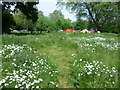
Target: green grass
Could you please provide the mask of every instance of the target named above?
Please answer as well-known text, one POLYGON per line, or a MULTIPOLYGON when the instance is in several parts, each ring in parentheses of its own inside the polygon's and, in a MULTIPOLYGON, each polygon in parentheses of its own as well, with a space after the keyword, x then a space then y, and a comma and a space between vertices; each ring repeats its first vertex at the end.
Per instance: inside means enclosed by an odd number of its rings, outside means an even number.
POLYGON ((20 35, 22 36, 14 35, 2 35, 2 53, 0 53, 2 58, 2 70, 1 68, 2 76, 1 83, 2 87, 1 88, 51 88, 110 88, 117 88, 118 86, 118 64, 119 66, 118 59, 118 47, 117 49, 118 42, 118 38, 117 34, 110 34, 104 33, 96 34, 98 33, 90 34, 75 33, 57 32, 53 32, 51 33, 45 33, 37 35, 20 35), (100 62, 96 64, 94 62, 100 62))

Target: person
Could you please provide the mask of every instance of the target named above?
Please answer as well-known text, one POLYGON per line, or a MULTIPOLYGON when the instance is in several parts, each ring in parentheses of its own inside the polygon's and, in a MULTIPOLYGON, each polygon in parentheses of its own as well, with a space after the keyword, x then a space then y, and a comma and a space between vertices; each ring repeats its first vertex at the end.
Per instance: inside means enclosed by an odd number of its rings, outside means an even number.
POLYGON ((94 29, 92 27, 90 30, 90 33, 94 33, 94 29))

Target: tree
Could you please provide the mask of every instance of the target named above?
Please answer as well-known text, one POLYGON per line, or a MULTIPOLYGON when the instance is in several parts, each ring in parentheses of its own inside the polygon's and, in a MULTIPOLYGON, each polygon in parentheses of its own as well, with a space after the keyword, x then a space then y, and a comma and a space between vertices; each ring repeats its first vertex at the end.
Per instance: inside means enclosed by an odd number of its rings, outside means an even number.
MULTIPOLYGON (((38 14, 37 10, 34 6, 39 3, 38 0, 34 0, 34 2, 2 2, 2 6, 4 9, 2 12, 4 12, 5 8, 7 11, 8 9, 8 13, 6 14, 10 14, 12 12, 13 13, 14 12, 15 13, 18 8, 24 15, 25 15, 28 20, 32 20, 33 24, 34 23, 37 21, 38 17, 38 15, 36 14, 38 14), (9 8, 13 5, 15 6, 15 9, 13 11, 9 8)), ((2 16, 3 18, 2 18, 4 22, 5 25, 7 25, 6 22, 7 24, 6 20, 7 22, 9 18, 7 17, 8 18, 4 18, 5 17, 4 14, 2 16)), ((3 24, 3 33, 9 33, 5 31, 7 30, 8 32, 9 28, 9 24, 6 29, 3 24)))
POLYGON ((63 30, 73 28, 72 25, 71 21, 68 19, 61 19, 61 29, 63 30))
POLYGON ((39 16, 37 24, 37 29, 42 30, 40 31, 47 30, 48 30, 49 24, 49 18, 46 16, 39 16))
POLYGON ((20 11, 17 12, 17 13, 13 15, 14 19, 16 23, 16 29, 24 29, 28 30, 33 31, 34 24, 33 24, 32 20, 27 20, 25 15, 20 11))
POLYGON ((71 20, 67 19, 64 18, 64 16, 60 10, 54 10, 56 11, 52 11, 54 12, 52 13, 48 16, 40 15, 39 13, 39 16, 37 24, 37 30, 41 30, 42 32, 42 30, 55 31, 63 29, 64 30, 65 29, 72 28, 71 20))
POLYGON ((3 4, 3 8, 4 7, 8 9, 10 11, 11 11, 10 8, 13 4, 15 7, 14 11, 13 9, 14 14, 18 8, 27 18, 28 19, 30 19, 34 22, 36 22, 38 18, 38 12, 36 11, 38 11, 34 6, 40 2, 37 0, 33 0, 33 2, 24 2, 26 1, 22 2, 3 2, 2 6, 3 4))
POLYGON ((106 22, 113 22, 115 21, 116 23, 118 13, 117 4, 118 3, 104 2, 66 2, 68 3, 62 2, 58 2, 58 3, 57 5, 62 7, 65 6, 67 10, 69 10, 76 13, 77 19, 84 17, 85 17, 89 20, 90 20, 92 24, 93 24, 96 31, 101 30, 99 31, 104 31, 101 29, 105 24, 109 24, 106 22))
POLYGON ((2 33, 10 33, 10 32, 9 28, 13 26, 11 25, 15 25, 14 18, 13 20, 12 14, 10 14, 8 10, 3 7, 2 8, 2 31, 3 29, 2 33))
POLYGON ((64 19, 64 16, 60 10, 54 10, 53 13, 52 12, 49 16, 51 19, 52 20, 54 21, 56 29, 55 27, 55 30, 59 30, 62 29, 61 22, 62 24, 61 20, 64 19))
POLYGON ((44 16, 43 12, 39 10, 38 12, 38 16, 44 16))
POLYGON ((73 25, 74 29, 79 30, 87 29, 89 26, 88 21, 86 20, 78 19, 77 21, 73 22, 73 25))

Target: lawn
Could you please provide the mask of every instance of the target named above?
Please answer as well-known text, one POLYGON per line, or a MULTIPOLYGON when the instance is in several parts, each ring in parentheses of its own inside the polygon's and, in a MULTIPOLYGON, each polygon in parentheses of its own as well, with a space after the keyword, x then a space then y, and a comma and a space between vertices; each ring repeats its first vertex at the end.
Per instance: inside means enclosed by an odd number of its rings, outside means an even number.
POLYGON ((88 33, 83 34, 78 32, 73 33, 61 32, 52 32, 50 33, 44 33, 37 35, 13 35, 15 34, 9 35, 2 35, 2 48, 0 51, 0 56, 2 59, 2 64, 0 65, 2 74, 0 82, 0 88, 118 88, 118 64, 119 66, 118 59, 118 35, 116 34, 100 33, 86 34, 88 33))

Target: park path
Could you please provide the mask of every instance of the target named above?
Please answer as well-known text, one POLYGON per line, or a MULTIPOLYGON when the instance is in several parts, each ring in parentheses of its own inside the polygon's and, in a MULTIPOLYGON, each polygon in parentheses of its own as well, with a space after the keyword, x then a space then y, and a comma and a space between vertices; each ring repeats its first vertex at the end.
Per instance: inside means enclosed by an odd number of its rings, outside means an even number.
POLYGON ((58 84, 58 88, 72 88, 73 86, 72 85, 68 80, 68 79, 70 72, 70 68, 68 67, 72 66, 69 62, 71 59, 71 53, 72 51, 72 53, 76 51, 74 50, 70 51, 72 50, 71 49, 67 50, 68 49, 64 50, 66 49, 62 47, 58 47, 57 45, 53 45, 53 46, 48 47, 50 48, 42 48, 36 52, 39 53, 42 51, 43 51, 48 54, 49 57, 53 59, 51 60, 52 62, 53 63, 57 65, 57 68, 59 72, 58 75, 58 79, 59 83, 58 84))
POLYGON ((55 57, 57 58, 52 61, 58 66, 59 75, 58 76, 59 81, 58 88, 71 88, 71 84, 72 83, 68 82, 68 79, 70 71, 69 72, 70 63, 68 61, 70 60, 71 54, 70 53, 65 51, 66 50, 61 50, 61 48, 57 46, 53 46, 51 50, 50 51, 51 54, 55 57))

